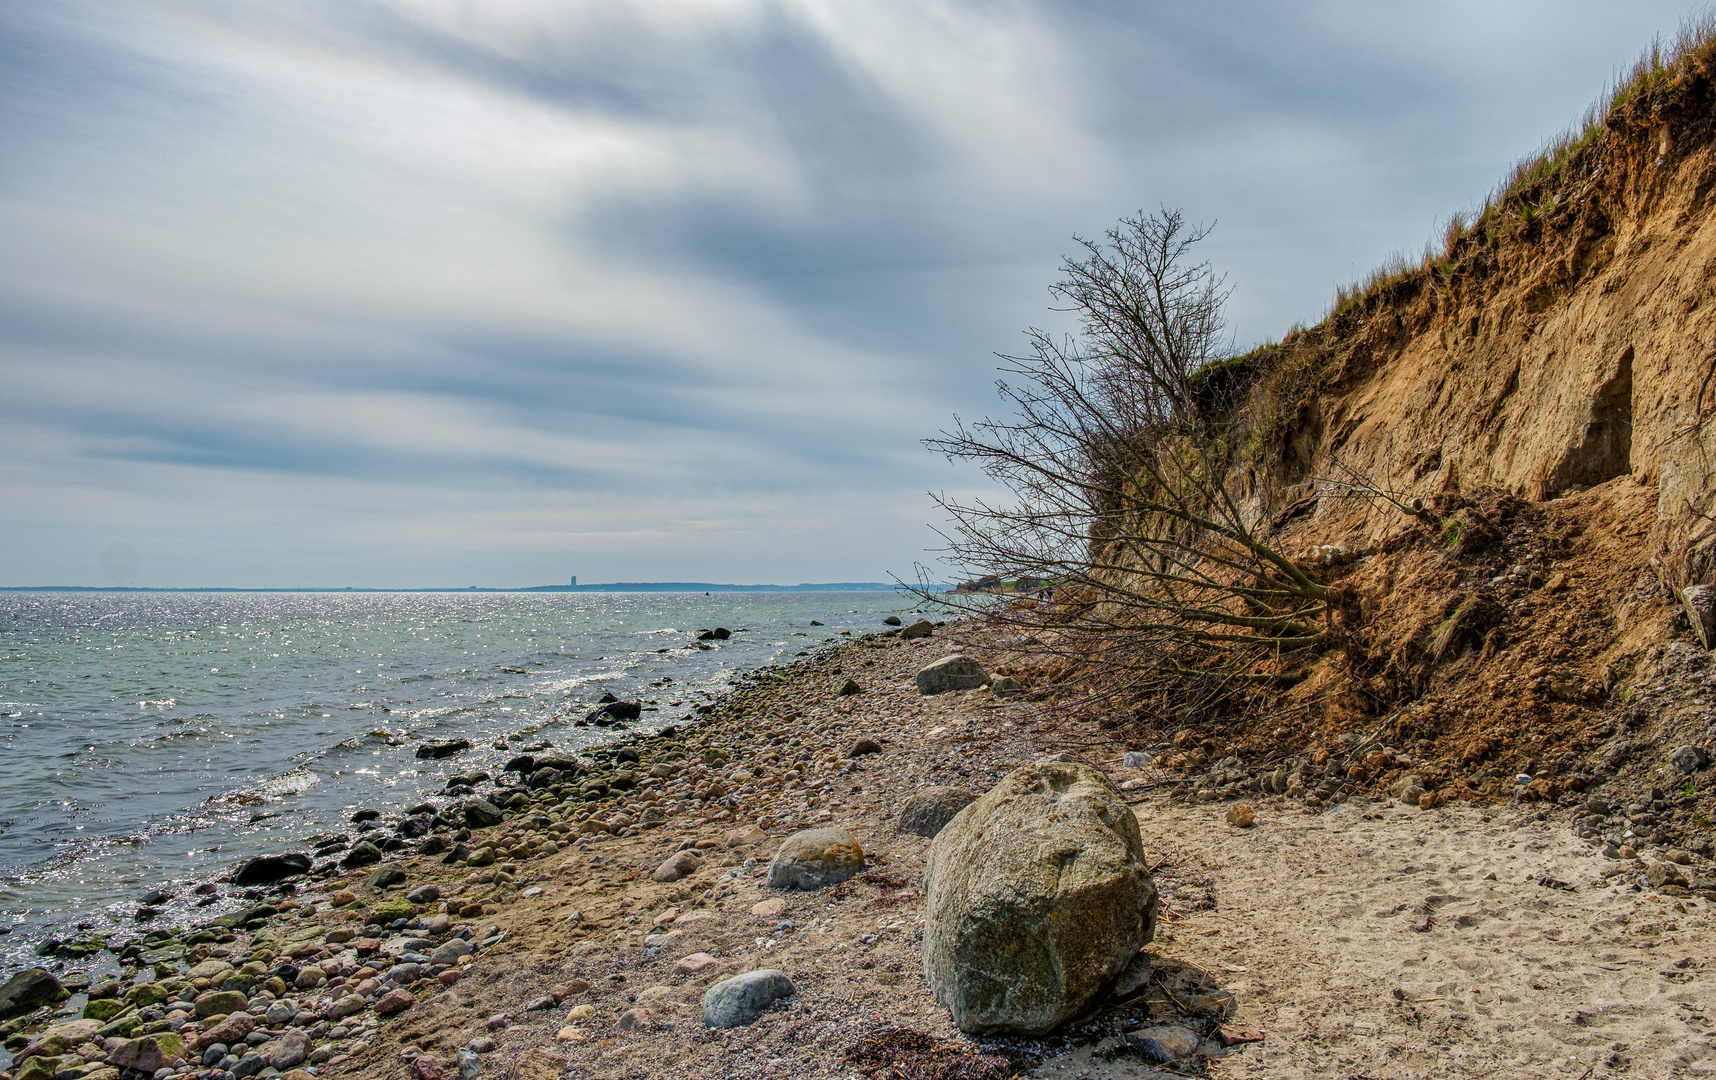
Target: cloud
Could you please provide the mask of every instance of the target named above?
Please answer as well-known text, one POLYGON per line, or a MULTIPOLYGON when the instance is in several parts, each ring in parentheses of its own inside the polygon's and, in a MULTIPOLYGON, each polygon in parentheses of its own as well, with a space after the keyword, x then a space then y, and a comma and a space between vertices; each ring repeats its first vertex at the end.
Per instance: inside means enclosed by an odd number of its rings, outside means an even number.
POLYGON ((1319 317, 1336 283, 1421 240, 1593 97, 1610 71, 1680 14, 1668 5, 1393 8, 1339 2, 1299 6, 745 0, 428 0, 25 2, 0 14, 0 393, 3 584, 94 581, 114 544, 136 548, 139 580, 157 584, 523 584, 564 578, 878 579, 924 556, 929 489, 978 485, 917 446, 951 416, 990 409, 994 359, 1027 324, 1065 325, 1044 292, 1072 233, 1095 234, 1123 213, 1164 202, 1220 223, 1209 254, 1231 274, 1235 333, 1242 344, 1319 317))

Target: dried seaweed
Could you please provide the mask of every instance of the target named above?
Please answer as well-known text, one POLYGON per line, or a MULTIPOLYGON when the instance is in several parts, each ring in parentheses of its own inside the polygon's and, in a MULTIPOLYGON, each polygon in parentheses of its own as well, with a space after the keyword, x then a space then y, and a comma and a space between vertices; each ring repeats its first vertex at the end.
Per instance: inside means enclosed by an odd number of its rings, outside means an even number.
POLYGON ((845 1059, 871 1080, 1009 1080, 1020 1075, 1025 1064, 997 1054, 980 1054, 963 1045, 938 1041, 926 1033, 904 1028, 887 1028, 859 1041, 845 1051, 845 1059))

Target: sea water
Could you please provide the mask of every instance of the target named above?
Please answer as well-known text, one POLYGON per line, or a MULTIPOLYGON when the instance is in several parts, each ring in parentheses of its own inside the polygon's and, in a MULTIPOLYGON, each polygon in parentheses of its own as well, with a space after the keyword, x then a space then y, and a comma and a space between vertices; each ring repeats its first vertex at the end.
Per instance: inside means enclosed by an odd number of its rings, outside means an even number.
POLYGON ((623 732, 573 725, 604 693, 643 701, 646 710, 631 731, 688 721, 744 670, 794 657, 842 634, 877 631, 886 615, 906 612, 911 598, 892 593, 539 594, 30 593, 0 593, 0 929, 0 971, 17 968, 46 938, 136 928, 138 898, 159 887, 175 895, 160 919, 179 923, 215 913, 192 908, 191 883, 220 875, 248 856, 305 849, 309 837, 352 831, 348 818, 358 808, 397 812, 444 788, 447 776, 500 768, 523 747, 575 749, 622 737, 623 732), (424 741, 470 739, 472 749, 441 760, 415 756, 424 741), (695 633, 720 626, 733 636, 696 647, 695 633))

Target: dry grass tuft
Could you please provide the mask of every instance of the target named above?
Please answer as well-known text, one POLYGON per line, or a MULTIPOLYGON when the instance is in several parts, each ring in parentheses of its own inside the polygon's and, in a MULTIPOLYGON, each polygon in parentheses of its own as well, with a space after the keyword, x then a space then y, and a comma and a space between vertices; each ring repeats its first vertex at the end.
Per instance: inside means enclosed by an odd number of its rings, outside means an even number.
POLYGON ((1453 263, 1463 242, 1474 237, 1489 241, 1510 236, 1554 208, 1570 194, 1566 188, 1580 176, 1589 151, 1601 142, 1611 117, 1637 97, 1696 70, 1701 74, 1716 64, 1716 11, 1708 8, 1688 17, 1670 43, 1656 38, 1627 73, 1605 91, 1576 124, 1547 141, 1538 151, 1520 160, 1474 214, 1454 213, 1439 238, 1429 243, 1416 261, 1401 253, 1393 253, 1361 281, 1338 287, 1328 317, 1335 318, 1363 307, 1402 284, 1433 276, 1453 263))

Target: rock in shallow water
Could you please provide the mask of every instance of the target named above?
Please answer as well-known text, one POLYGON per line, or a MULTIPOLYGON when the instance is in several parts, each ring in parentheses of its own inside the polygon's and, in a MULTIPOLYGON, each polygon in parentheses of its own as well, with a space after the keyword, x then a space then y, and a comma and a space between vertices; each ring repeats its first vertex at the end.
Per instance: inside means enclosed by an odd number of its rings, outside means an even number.
POLYGON ((815 890, 847 879, 864 870, 865 859, 863 850, 854 836, 844 829, 829 827, 796 832, 785 840, 770 864, 767 881, 768 887, 780 889, 815 890))
POLYGON ((68 996, 60 981, 42 967, 32 967, 19 972, 0 985, 0 1020, 29 1012, 43 1005, 56 1003, 68 996))
POLYGON ((1042 1034, 1086 1010, 1153 936, 1158 898, 1145 861, 1137 819, 1105 777, 1087 766, 1069 762, 1041 762, 1016 771, 964 811, 939 834, 931 847, 925 874, 924 965, 931 988, 963 1031, 1042 1034))
POLYGON ((448 741, 426 743, 418 747, 415 757, 427 759, 439 759, 449 757, 470 748, 471 744, 468 740, 462 738, 448 741))
POLYGON ((729 978, 711 986, 702 999, 703 1020, 710 1028, 731 1028, 751 1023, 774 1003, 795 993, 795 987, 785 973, 776 969, 760 969, 729 978))

